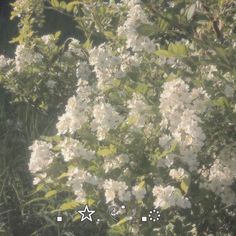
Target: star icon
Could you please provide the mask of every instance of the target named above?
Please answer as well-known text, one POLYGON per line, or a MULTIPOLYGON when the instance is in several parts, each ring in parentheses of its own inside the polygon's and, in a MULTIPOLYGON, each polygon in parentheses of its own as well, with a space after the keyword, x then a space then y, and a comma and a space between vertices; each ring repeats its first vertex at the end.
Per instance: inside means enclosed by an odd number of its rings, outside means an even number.
POLYGON ((81 216, 82 216, 81 218, 81 222, 82 222, 87 219, 88 220, 92 222, 93 221, 92 216, 95 212, 95 211, 89 209, 87 205, 86 205, 84 209, 85 210, 78 211, 81 216))

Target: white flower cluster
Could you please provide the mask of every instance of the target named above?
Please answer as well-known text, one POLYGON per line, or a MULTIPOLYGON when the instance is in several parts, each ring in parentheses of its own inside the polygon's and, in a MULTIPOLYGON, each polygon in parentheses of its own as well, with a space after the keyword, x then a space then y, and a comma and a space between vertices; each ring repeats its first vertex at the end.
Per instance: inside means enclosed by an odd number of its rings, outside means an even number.
POLYGON ((132 99, 127 101, 127 107, 128 107, 130 111, 129 110, 128 120, 132 120, 131 124, 137 128, 142 128, 144 127, 148 117, 150 117, 150 110, 151 112, 150 106, 147 105, 144 101, 144 99, 140 94, 134 93, 132 99))
POLYGON ((55 46, 56 48, 56 43, 54 35, 50 34, 46 35, 43 35, 41 38, 41 39, 46 46, 47 46, 46 49, 48 50, 52 50, 55 46))
POLYGON ((43 56, 39 53, 37 53, 35 52, 24 44, 20 44, 19 46, 18 44, 15 53, 15 57, 16 71, 20 73, 21 72, 23 72, 27 66, 37 63, 39 63, 43 60, 43 56))
POLYGON ((15 15, 16 13, 18 17, 22 17, 22 16, 35 13, 36 15, 36 17, 41 17, 42 12, 44 8, 44 1, 42 0, 35 1, 31 0, 15 0, 13 4, 14 7, 13 8, 15 15))
MULTIPOLYGON (((196 170, 198 165, 197 154, 201 149, 204 144, 205 136, 202 129, 199 125, 201 122, 199 115, 205 112, 207 105, 208 95, 201 89, 194 89, 190 91, 189 87, 183 80, 179 79, 174 80, 169 82, 164 83, 164 90, 161 95, 160 100, 160 109, 163 119, 161 125, 163 129, 168 129, 172 136, 178 143, 180 147, 181 160, 188 164, 190 170, 196 170)), ((169 137, 163 136, 159 141, 162 146, 164 146, 163 144, 169 145, 169 137)))
POLYGON ((58 132, 58 134, 64 134, 68 132, 72 134, 78 130, 87 122, 88 122, 88 116, 90 112, 90 97, 93 93, 94 92, 92 87, 88 84, 88 82, 83 80, 79 80, 78 84, 77 95, 70 98, 66 106, 66 112, 60 117, 58 122, 56 125, 58 132))
POLYGON ((86 201, 86 197, 87 197, 86 193, 83 188, 85 183, 90 184, 93 186, 97 186, 98 188, 102 188, 102 183, 103 183, 102 179, 101 179, 96 176, 91 175, 88 171, 82 169, 76 168, 71 168, 69 171, 69 176, 67 184, 68 186, 72 187, 73 191, 76 196, 76 200, 77 200, 82 203, 85 203, 86 201))
POLYGON ((4 68, 8 66, 10 64, 11 60, 7 58, 3 55, 0 55, 0 69, 4 68))
POLYGON ((135 196, 136 200, 140 201, 143 200, 147 192, 146 191, 145 187, 140 185, 136 185, 132 187, 132 194, 135 196))
POLYGON ((120 48, 117 50, 120 54, 121 60, 121 67, 120 65, 121 70, 123 73, 127 73, 127 72, 132 70, 133 67, 137 67, 139 66, 141 62, 141 58, 138 53, 132 53, 126 49, 124 48, 120 48))
POLYGON ((40 173, 36 175, 38 176, 34 177, 33 181, 33 185, 36 185, 40 183, 41 182, 43 181, 41 180, 45 180, 47 176, 47 174, 45 171, 44 173, 40 173))
POLYGON ((104 159, 103 169, 105 170, 105 173, 107 173, 115 169, 120 168, 125 165, 125 164, 129 162, 129 158, 127 154, 120 154, 120 155, 113 157, 115 158, 104 159))
POLYGON ((173 179, 180 182, 186 178, 188 178, 189 174, 182 168, 177 168, 179 169, 171 169, 169 172, 169 176, 173 179))
POLYGON ((153 189, 153 196, 156 198, 154 204, 156 208, 160 208, 164 209, 168 208, 172 206, 175 206, 183 208, 190 208, 191 206, 191 204, 188 198, 186 198, 181 194, 180 190, 172 186, 168 185, 167 187, 163 187, 162 185, 158 185, 160 186, 155 186, 153 189))
POLYGON ((103 187, 105 191, 106 203, 109 203, 114 201, 117 196, 119 200, 123 202, 124 201, 129 201, 131 197, 131 193, 132 192, 128 191, 128 187, 125 182, 117 181, 110 179, 104 181, 103 187))
POLYGON ((102 44, 98 47, 96 47, 89 51, 89 60, 90 64, 94 66, 94 72, 95 72, 98 79, 98 82, 97 87, 102 90, 107 88, 108 87, 113 84, 112 83, 114 78, 121 78, 125 76, 125 73, 120 69, 121 63, 121 59, 119 56, 113 55, 112 48, 104 44, 102 44))
POLYGON ((29 150, 31 150, 31 156, 29 164, 29 169, 31 173, 36 173, 41 171, 45 171, 49 164, 51 164, 53 160, 53 156, 50 150, 50 149, 52 146, 52 145, 46 142, 37 140, 33 143, 33 145, 29 147, 29 150))
POLYGON ((213 164, 208 171, 203 169, 203 173, 202 174, 206 181, 202 184, 201 183, 201 187, 205 188, 212 191, 220 197, 223 203, 228 205, 236 203, 236 196, 234 192, 231 187, 234 183, 236 180, 236 175, 235 170, 236 166, 235 151, 235 147, 229 145, 222 149, 222 150, 219 154, 219 155, 215 160, 213 164))
POLYGON ((117 31, 119 36, 123 36, 126 37, 126 44, 127 48, 132 48, 133 51, 138 52, 136 51, 141 51, 143 50, 149 53, 154 52, 156 47, 155 44, 150 38, 146 36, 142 36, 138 34, 137 29, 140 25, 145 24, 151 24, 146 15, 140 4, 139 5, 140 1, 127 1, 124 3, 128 4, 129 10, 127 18, 123 26, 120 26, 117 31))
POLYGON ((123 117, 117 112, 115 110, 110 104, 106 103, 105 103, 101 101, 101 102, 95 105, 93 109, 93 115, 94 119, 92 120, 91 125, 92 131, 95 131, 97 134, 97 139, 100 140, 104 140, 106 137, 109 131, 109 130, 114 129, 123 121, 123 117))
POLYGON ((89 67, 88 63, 84 61, 79 61, 76 66, 77 67, 76 72, 76 76, 78 79, 85 80, 89 80, 90 77, 91 79, 92 72, 89 67))
POLYGON ((89 150, 84 147, 79 141, 71 138, 65 138, 65 140, 60 143, 61 148, 61 152, 66 162, 70 161, 74 159, 82 159, 90 161, 91 160, 95 158, 95 151, 89 150))
POLYGON ((75 54, 78 58, 79 57, 83 58, 84 56, 83 52, 82 51, 80 41, 74 38, 70 38, 67 40, 71 40, 70 41, 68 45, 68 50, 65 51, 64 54, 66 58, 73 59, 75 54))

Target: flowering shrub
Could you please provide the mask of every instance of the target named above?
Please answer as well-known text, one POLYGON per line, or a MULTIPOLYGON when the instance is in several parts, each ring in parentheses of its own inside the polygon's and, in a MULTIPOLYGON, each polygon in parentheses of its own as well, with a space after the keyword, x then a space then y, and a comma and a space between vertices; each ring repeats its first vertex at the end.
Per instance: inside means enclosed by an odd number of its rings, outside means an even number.
MULTIPOLYGON (((24 74, 26 69, 38 74, 52 73, 54 80, 48 80, 46 84, 50 92, 57 84, 57 78, 74 73, 77 80, 76 92, 68 101, 63 114, 58 117, 57 127, 57 135, 36 140, 30 148, 32 152, 29 167, 31 173, 35 175, 34 182, 37 186, 38 195, 45 193, 44 198, 55 202, 49 211, 60 212, 66 216, 81 205, 86 203, 95 208, 100 218, 104 218, 109 227, 108 235, 208 235, 212 234, 233 235, 235 229, 233 225, 235 214, 235 150, 235 66, 232 62, 235 57, 235 39, 231 38, 232 31, 230 22, 226 28, 223 39, 222 31, 214 25, 212 35, 207 38, 208 32, 204 31, 207 23, 199 20, 205 10, 211 15, 200 0, 193 4, 190 0, 184 8, 179 4, 171 1, 156 3, 152 1, 125 0, 118 3, 111 1, 107 3, 87 1, 73 5, 56 5, 61 11, 73 12, 75 19, 78 10, 83 12, 79 26, 86 31, 86 35, 94 31, 103 34, 106 40, 97 46, 88 38, 84 45, 74 38, 60 60, 63 75, 44 69, 48 62, 43 63, 44 57, 23 45, 17 46, 15 62, 2 61, 4 69, 8 64, 15 63, 16 73, 24 74), (120 202, 124 203, 128 211, 117 224, 107 217, 106 209, 120 202), (160 222, 153 224, 141 224, 140 219, 148 209, 158 208, 161 213, 160 222), (191 29, 198 35, 190 34, 191 29), (71 59, 72 53, 78 54, 71 59), (191 21, 195 15, 197 21, 191 21), (157 11, 161 16, 156 16, 157 11)), ((50 36, 44 36, 39 39, 43 50, 50 50, 56 46, 50 36)), ((217 9, 223 7, 212 3, 212 7, 217 9)), ((72 217, 72 221, 79 220, 77 215, 72 217)), ((62 80, 70 87, 70 81, 62 80)), ((226 1, 223 5, 227 7, 226 1)))
POLYGON ((78 47, 79 41, 75 39, 69 39, 67 43, 67 48, 66 50, 59 46, 57 44, 59 33, 54 34, 56 35, 45 35, 41 37, 35 37, 31 42, 27 42, 17 45, 14 59, 2 58, 1 68, 3 72, 1 78, 1 80, 5 87, 13 93, 16 101, 23 102, 27 102, 44 111, 53 108, 54 104, 60 105, 64 98, 68 96, 76 82, 76 70, 77 68, 76 61, 83 53, 78 47))

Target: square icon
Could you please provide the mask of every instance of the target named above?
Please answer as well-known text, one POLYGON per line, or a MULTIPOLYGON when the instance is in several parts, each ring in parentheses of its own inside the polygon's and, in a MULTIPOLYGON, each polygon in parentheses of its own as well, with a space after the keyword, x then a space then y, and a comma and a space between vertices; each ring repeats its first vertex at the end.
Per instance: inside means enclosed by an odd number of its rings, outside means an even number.
POLYGON ((56 219, 57 222, 62 222, 62 217, 60 216, 59 215, 56 219))
POLYGON ((147 217, 142 217, 142 222, 147 222, 147 217))

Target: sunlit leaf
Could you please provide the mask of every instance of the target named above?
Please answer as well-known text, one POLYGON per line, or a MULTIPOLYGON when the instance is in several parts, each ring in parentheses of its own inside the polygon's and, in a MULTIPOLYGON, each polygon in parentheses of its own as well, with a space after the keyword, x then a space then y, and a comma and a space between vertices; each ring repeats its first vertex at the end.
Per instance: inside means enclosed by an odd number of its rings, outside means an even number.
POLYGON ((114 155, 117 151, 116 147, 113 145, 111 143, 109 147, 101 148, 98 150, 97 154, 100 156, 106 157, 109 156, 114 155))
POLYGON ((55 190, 50 190, 52 191, 47 192, 44 197, 46 198, 50 198, 57 194, 57 191, 55 190))
POLYGON ((187 20, 193 19, 192 18, 195 12, 196 6, 195 2, 194 4, 193 4, 188 8, 187 13, 187 20))
POLYGON ((155 34, 157 31, 157 29, 155 25, 145 24, 143 24, 139 26, 138 25, 137 29, 136 29, 139 34, 145 36, 149 36, 155 34))
POLYGON ((59 208, 59 210, 64 211, 77 208, 80 204, 79 205, 78 201, 69 201, 71 202, 63 203, 59 208))

